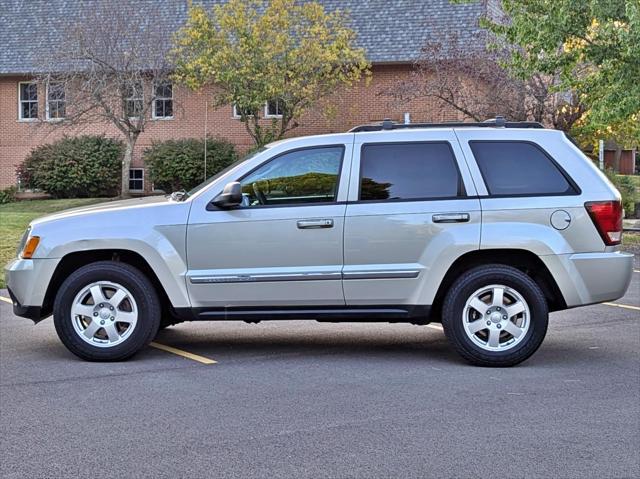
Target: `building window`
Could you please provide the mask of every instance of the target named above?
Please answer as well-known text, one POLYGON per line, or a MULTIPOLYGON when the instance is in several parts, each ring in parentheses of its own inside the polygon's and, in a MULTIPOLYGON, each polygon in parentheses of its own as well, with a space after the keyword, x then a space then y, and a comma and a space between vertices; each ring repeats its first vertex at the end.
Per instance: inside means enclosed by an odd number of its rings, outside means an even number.
POLYGON ((133 168, 129 170, 129 191, 144 191, 144 169, 140 168, 133 168))
POLYGON ((141 82, 137 81, 130 84, 125 87, 124 102, 124 112, 127 117, 132 118, 140 117, 143 111, 143 86, 141 82))
POLYGON ((38 97, 37 84, 33 82, 19 82, 19 120, 32 121, 37 120, 38 116, 38 97))
MULTIPOLYGON (((264 118, 282 118, 283 107, 282 103, 278 100, 272 100, 274 101, 269 101, 264 104, 264 118)), ((241 111, 234 103, 233 108, 233 117, 237 119, 241 118, 241 111)), ((246 117, 253 116, 253 113, 247 111, 246 117)))
POLYGON ((173 90, 171 82, 161 82, 154 85, 154 95, 155 97, 153 105, 153 118, 158 119, 168 119, 173 118, 173 90))
MULTIPOLYGON (((233 108, 233 117, 238 119, 241 118, 241 111, 234 103, 233 108)), ((251 112, 247 111, 245 116, 249 117, 254 115, 251 112)))
POLYGON ((64 84, 60 83, 49 83, 47 86, 47 92, 46 115, 47 120, 60 120, 65 118, 66 101, 64 84))
POLYGON ((282 118, 282 102, 278 100, 270 100, 265 105, 265 118, 282 118))

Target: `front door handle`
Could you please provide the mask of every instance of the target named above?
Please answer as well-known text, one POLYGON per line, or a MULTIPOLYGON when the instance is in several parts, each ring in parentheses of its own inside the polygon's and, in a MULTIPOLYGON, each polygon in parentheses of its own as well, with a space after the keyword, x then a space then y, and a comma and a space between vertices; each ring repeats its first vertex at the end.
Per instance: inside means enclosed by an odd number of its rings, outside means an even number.
POLYGON ((311 219, 307 220, 301 220, 297 221, 297 225, 298 229, 311 229, 328 228, 332 228, 334 224, 333 219, 311 219))
POLYGON ((468 222, 470 219, 470 215, 467 213, 451 213, 449 214, 435 214, 431 217, 434 223, 453 223, 468 222))

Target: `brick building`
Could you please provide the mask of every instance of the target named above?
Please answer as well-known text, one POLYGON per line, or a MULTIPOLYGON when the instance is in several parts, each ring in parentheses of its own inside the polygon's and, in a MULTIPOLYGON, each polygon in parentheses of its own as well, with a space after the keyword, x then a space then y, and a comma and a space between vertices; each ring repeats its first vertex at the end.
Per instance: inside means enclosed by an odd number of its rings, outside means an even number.
MULTIPOLYGON (((300 135, 344 131, 355 125, 380 120, 387 117, 401 121, 408 112, 412 121, 441 121, 458 119, 456 112, 442 105, 426 101, 399 104, 383 93, 397 81, 410 74, 414 60, 419 56, 421 47, 430 37, 454 32, 459 40, 477 32, 479 18, 496 5, 494 1, 485 0, 469 3, 452 3, 448 0, 318 0, 329 10, 340 8, 349 10, 358 45, 364 48, 372 67, 372 78, 369 84, 362 83, 336 93, 303 117, 291 135, 300 135)), ((3 0, 0 18, 0 188, 16 184, 15 168, 35 146, 52 141, 62 136, 84 133, 101 134, 118 137, 118 131, 109 125, 99 123, 78 127, 61 126, 55 121, 56 111, 63 111, 64 99, 54 91, 30 83, 38 56, 45 43, 55 42, 60 31, 57 27, 87 4, 87 0, 3 0)), ((131 175, 135 189, 149 190, 150 186, 145 179, 142 151, 154 141, 172 138, 203 137, 206 130, 209 135, 230 140, 241 150, 247 149, 253 144, 243 125, 235 115, 232 105, 216 108, 211 107, 211 91, 206 89, 195 92, 175 85, 154 111, 154 117, 138 140, 131 175), (172 114, 163 116, 164 106, 172 114)), ((169 35, 185 22, 188 0, 140 0, 140 15, 147 8, 160 9, 167 22, 165 26, 169 35)), ((203 0, 195 2, 210 6, 222 0, 203 0)))

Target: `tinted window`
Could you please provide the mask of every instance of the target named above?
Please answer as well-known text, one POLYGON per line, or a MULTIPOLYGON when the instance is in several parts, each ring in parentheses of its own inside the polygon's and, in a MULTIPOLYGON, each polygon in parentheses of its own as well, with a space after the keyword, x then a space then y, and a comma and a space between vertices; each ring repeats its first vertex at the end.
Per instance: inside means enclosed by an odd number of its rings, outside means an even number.
POLYGON ((495 195, 514 195, 567 194, 575 192, 571 185, 551 159, 537 146, 529 143, 519 142, 486 142, 470 142, 470 145, 490 194, 495 195))
POLYGON ((339 175, 343 153, 343 147, 320 147, 295 151, 281 155, 263 165, 243 179, 241 183, 245 206, 250 206, 330 202, 335 201, 337 193, 339 175))
POLYGON ((379 144, 363 145, 361 153, 361 167, 360 200, 386 200, 452 197, 458 196, 461 190, 461 184, 454 156, 448 143, 399 143, 397 144, 379 144))

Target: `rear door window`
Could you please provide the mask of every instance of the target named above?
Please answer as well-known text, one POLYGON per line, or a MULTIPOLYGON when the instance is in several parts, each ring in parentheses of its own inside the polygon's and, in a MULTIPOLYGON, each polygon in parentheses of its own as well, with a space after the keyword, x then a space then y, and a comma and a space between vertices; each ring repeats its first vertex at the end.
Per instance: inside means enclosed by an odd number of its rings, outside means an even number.
POLYGON ((480 170, 490 195, 495 196, 528 196, 577 194, 577 192, 567 176, 546 152, 533 143, 511 141, 470 141, 470 146, 480 170))
POLYGON ((448 198, 456 197, 463 194, 461 180, 454 155, 448 142, 435 142, 431 143, 400 143, 366 144, 361 148, 360 183, 359 200, 364 201, 409 200, 448 198))

